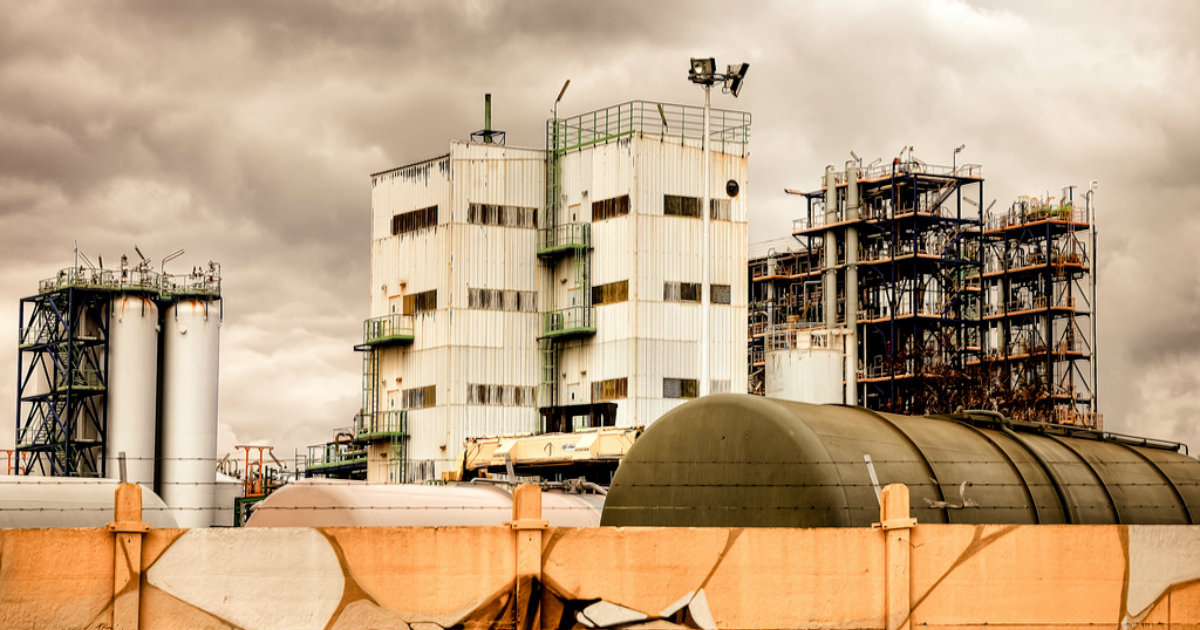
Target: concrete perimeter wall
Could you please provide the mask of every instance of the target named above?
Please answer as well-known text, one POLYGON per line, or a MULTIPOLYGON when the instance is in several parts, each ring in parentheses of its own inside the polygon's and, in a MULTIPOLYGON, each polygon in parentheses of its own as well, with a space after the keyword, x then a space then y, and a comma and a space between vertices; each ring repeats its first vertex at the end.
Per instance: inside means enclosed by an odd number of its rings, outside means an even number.
POLYGON ((1200 628, 1200 526, 1013 526, 917 525, 909 519, 906 487, 885 488, 882 527, 837 529, 613 528, 576 529, 546 528, 540 518, 540 495, 536 487, 520 487, 512 527, 376 528, 324 528, 148 530, 140 522, 140 497, 124 486, 118 491, 116 519, 108 529, 0 530, 0 627, 7 628, 539 628, 902 628, 924 626, 947 628, 1067 628, 1100 627, 1200 628))

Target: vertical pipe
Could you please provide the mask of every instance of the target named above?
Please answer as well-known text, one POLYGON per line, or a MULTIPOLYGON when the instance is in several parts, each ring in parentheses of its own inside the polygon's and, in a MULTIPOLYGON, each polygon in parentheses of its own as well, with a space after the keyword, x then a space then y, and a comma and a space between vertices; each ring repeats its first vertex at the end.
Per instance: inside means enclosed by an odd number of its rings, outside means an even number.
POLYGON ((702 273, 701 298, 701 326, 700 371, 699 396, 705 396, 710 393, 710 367, 709 363, 710 343, 710 311, 711 307, 710 284, 710 238, 711 220, 710 181, 709 137, 710 129, 710 100, 711 84, 704 84, 705 102, 703 116, 702 157, 703 165, 702 184, 703 190, 702 203, 703 239, 701 262, 702 273))
POLYGON ((485 104, 484 139, 484 143, 491 143, 492 141, 490 132, 491 130, 491 93, 485 93, 485 104))
POLYGON ((854 223, 859 217, 858 163, 855 159, 846 162, 846 221, 850 222, 845 238, 846 262, 845 288, 846 294, 846 334, 845 403, 849 405, 857 405, 857 332, 858 286, 857 268, 858 264, 858 233, 854 223))
POLYGON ((1086 196, 1086 207, 1091 230, 1091 307, 1091 351, 1092 381, 1091 412, 1094 414, 1098 412, 1098 392, 1099 388, 1098 375, 1098 326, 1097 322, 1098 306, 1097 300, 1098 296, 1097 288, 1098 282, 1098 257, 1097 242, 1098 232, 1095 206, 1092 201, 1096 183, 1094 179, 1086 196))
MULTIPOLYGON (((837 239, 833 229, 827 229, 824 233, 824 284, 823 289, 824 295, 823 316, 825 328, 831 330, 837 327, 836 295, 837 239)), ((827 165, 825 173, 825 216, 824 221, 826 226, 836 222, 837 204, 836 173, 832 165, 827 165)))

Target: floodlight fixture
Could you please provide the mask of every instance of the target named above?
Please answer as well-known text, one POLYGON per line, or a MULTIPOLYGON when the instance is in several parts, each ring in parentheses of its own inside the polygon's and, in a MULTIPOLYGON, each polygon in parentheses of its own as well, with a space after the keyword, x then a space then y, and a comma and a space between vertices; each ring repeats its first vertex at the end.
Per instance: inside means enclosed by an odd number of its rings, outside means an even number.
POLYGON ((710 57, 708 58, 692 58, 689 74, 689 78, 692 82, 711 85, 714 81, 715 65, 715 59, 710 57))
POLYGON ((731 94, 736 98, 739 95, 744 78, 750 64, 746 63, 742 63, 737 65, 729 65, 725 77, 725 83, 724 87, 725 91, 731 94))
POLYGON ((855 161, 861 161, 861 158, 852 150, 848 151, 852 157, 855 161))
POLYGON ((557 97, 555 102, 556 104, 561 101, 570 83, 570 79, 567 79, 563 85, 557 97))
POLYGON ((965 150, 965 144, 962 144, 955 148, 954 152, 955 154, 960 153, 964 148, 965 150))

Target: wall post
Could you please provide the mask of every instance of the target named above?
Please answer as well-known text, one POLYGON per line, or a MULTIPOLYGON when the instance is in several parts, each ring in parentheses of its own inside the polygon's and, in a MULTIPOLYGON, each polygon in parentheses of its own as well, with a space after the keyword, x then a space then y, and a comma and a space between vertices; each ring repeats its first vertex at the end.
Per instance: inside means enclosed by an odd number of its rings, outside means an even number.
POLYGON ((114 559, 112 621, 112 630, 137 630, 140 626, 140 594, 143 536, 150 527, 142 521, 142 495, 140 485, 129 483, 120 483, 115 491, 114 508, 114 522, 108 524, 106 528, 114 534, 114 559))
POLYGON ((514 602, 516 628, 529 629, 538 627, 540 607, 540 587, 542 564, 542 546, 543 532, 548 526, 547 521, 542 520, 542 496, 540 487, 532 484, 522 484, 513 491, 513 519, 510 525, 516 534, 516 568, 514 602))
POLYGON ((873 526, 883 531, 885 538, 885 622, 887 630, 910 630, 911 623, 911 529, 916 526, 916 519, 910 516, 909 490, 904 484, 892 484, 883 488, 880 497, 880 522, 873 526))

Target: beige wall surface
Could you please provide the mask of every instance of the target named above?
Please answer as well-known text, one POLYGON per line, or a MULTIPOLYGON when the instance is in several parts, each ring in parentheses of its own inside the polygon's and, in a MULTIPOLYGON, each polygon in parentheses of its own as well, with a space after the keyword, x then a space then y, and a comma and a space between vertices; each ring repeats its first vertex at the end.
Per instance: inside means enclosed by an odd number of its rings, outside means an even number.
POLYGON ((908 518, 906 488, 890 485, 882 501, 891 507, 876 528, 808 529, 672 528, 548 528, 540 518, 540 495, 535 487, 521 487, 509 527, 375 528, 295 528, 148 530, 127 513, 105 529, 0 530, 0 627, 7 628, 757 628, 1132 628, 1200 628, 1200 526, 1042 526, 918 525, 908 518))

